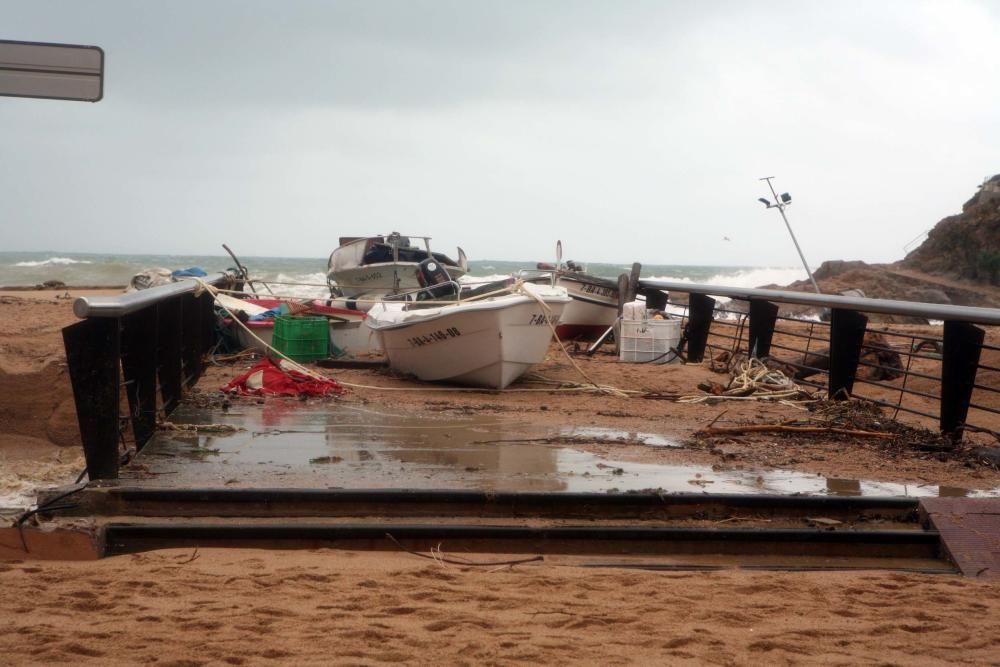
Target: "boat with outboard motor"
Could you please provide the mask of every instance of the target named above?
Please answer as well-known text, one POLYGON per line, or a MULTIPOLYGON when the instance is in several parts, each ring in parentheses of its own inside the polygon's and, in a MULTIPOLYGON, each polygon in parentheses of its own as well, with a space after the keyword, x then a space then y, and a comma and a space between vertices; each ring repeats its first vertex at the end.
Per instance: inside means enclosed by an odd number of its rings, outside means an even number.
POLYGON ((385 298, 370 309, 364 324, 378 333, 391 368, 426 381, 440 381, 502 390, 534 365, 544 360, 552 337, 552 325, 557 325, 564 308, 571 300, 565 288, 519 281, 498 283, 495 289, 485 289, 475 296, 463 295, 460 287, 437 262, 432 259, 423 262, 418 273, 425 288, 411 293, 385 298))
POLYGON ((458 259, 454 260, 443 254, 431 251, 430 237, 416 236, 406 236, 394 232, 390 234, 370 237, 341 237, 340 244, 331 254, 328 261, 327 277, 332 299, 346 299, 362 310, 367 310, 371 302, 383 296, 416 290, 421 287, 417 275, 419 265, 423 261, 433 259, 447 270, 452 279, 457 279, 468 272, 468 262, 463 250, 457 247, 458 259), (424 246, 411 245, 414 239, 422 241, 424 246))

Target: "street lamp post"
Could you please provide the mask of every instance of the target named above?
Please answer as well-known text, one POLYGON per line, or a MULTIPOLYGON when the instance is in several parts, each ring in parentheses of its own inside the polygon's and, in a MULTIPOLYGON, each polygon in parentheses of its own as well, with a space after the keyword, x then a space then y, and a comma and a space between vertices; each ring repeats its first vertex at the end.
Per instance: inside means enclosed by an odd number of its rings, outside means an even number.
POLYGON ((772 182, 773 176, 759 179, 767 182, 774 198, 774 203, 765 198, 758 198, 768 208, 777 208, 782 217, 809 278, 817 294, 822 293, 810 269, 789 222, 784 210, 791 202, 791 197, 788 193, 784 193, 779 197, 772 182))

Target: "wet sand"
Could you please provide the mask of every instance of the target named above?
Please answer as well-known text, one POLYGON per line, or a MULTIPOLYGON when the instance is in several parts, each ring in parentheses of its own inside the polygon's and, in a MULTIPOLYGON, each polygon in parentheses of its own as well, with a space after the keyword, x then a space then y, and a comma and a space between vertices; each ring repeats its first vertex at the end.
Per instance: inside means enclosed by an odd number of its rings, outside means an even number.
MULTIPOLYGON (((1000 486, 1000 470, 972 462, 962 451, 952 454, 886 447, 880 441, 830 436, 788 438, 766 433, 696 440, 691 434, 713 421, 720 426, 808 417, 801 407, 752 401, 738 401, 721 404, 679 404, 669 400, 546 391, 546 385, 516 384, 511 392, 455 391, 396 376, 389 370, 347 369, 321 371, 355 387, 337 401, 344 406, 378 410, 406 417, 495 417, 499 420, 530 421, 535 428, 598 427, 626 434, 618 443, 603 438, 577 439, 572 448, 604 457, 638 463, 693 464, 740 471, 761 468, 779 468, 836 479, 873 479, 907 485, 943 485, 959 489, 986 490, 1000 486), (635 443, 634 433, 652 433, 682 443, 684 447, 650 447, 635 443)), ((0 391, 6 398, 0 406, 0 461, 14 461, 13 450, 23 451, 26 437, 36 439, 39 469, 78 460, 79 435, 62 347, 61 328, 74 322, 70 300, 37 300, 13 296, 0 298, 0 391)), ((588 376, 605 385, 666 395, 697 394, 700 381, 727 382, 727 376, 712 372, 707 364, 679 365, 622 364, 609 352, 589 357, 576 356, 573 363, 553 344, 545 362, 536 367, 534 375, 553 381, 586 383, 574 363, 588 376)), ((231 366, 209 366, 197 390, 208 396, 251 365, 244 363, 231 366)), ((988 434, 967 434, 966 447, 997 444, 988 434)), ((933 427, 931 421, 900 412, 900 420, 933 427)), ((987 414, 981 419, 1000 430, 1000 416, 987 414)), ((994 374, 982 373, 981 384, 997 385, 994 374)), ((987 342, 1000 343, 1000 332, 990 330, 987 342)), ((863 389, 893 399, 892 390, 863 389)), ((981 397, 980 402, 1000 401, 998 395, 981 397)))

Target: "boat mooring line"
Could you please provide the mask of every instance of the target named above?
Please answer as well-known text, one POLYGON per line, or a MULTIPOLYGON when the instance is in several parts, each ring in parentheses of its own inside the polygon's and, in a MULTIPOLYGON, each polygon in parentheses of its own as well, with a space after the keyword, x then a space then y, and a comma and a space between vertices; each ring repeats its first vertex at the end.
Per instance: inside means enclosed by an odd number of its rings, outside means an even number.
MULTIPOLYGON (((234 322, 244 329, 248 334, 266 348, 276 354, 289 363, 292 368, 314 379, 329 383, 331 379, 300 364, 284 353, 263 340, 258 336, 226 306, 216 298, 215 303, 228 313, 234 322)), ((205 290, 215 298, 221 292, 232 291, 221 289, 197 277, 191 279, 201 287, 195 291, 196 295, 205 290)), ((280 364, 275 367, 284 372, 280 364)))

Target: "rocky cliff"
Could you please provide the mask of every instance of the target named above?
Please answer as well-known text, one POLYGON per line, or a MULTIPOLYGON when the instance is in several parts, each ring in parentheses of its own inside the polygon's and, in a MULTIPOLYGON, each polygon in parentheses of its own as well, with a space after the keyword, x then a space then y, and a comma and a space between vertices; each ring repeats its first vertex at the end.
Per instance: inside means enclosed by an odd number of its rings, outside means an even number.
POLYGON ((942 220, 930 231, 926 240, 896 265, 926 273, 1000 286, 1000 174, 984 181, 977 193, 963 206, 962 213, 942 220))
MULTIPOLYGON (((985 181, 971 199, 966 202, 961 213, 941 220, 929 233, 925 241, 902 260, 891 264, 868 264, 863 261, 826 261, 813 273, 823 292, 834 294, 850 289, 861 290, 867 297, 974 306, 1000 307, 1000 174, 985 181)), ((811 290, 809 281, 799 281, 780 289, 811 290)))

